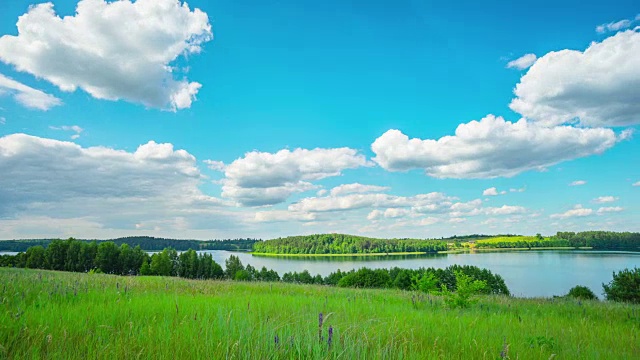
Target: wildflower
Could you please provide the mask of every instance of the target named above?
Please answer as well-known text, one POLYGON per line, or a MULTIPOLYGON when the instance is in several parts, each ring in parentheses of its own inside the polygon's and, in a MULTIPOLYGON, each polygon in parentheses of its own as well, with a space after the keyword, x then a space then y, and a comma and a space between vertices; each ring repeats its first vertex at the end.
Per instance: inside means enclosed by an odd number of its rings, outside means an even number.
POLYGON ((332 326, 330 326, 328 332, 328 345, 330 348, 332 344, 333 330, 332 326))
POLYGON ((279 344, 279 336, 277 335, 275 335, 274 340, 275 345, 278 346, 279 344))

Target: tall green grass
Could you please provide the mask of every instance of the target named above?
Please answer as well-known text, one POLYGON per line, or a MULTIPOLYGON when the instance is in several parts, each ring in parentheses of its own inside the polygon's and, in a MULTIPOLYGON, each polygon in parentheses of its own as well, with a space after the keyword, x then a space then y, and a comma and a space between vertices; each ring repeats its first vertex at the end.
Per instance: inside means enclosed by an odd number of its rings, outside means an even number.
POLYGON ((520 299, 486 296, 469 309, 448 310, 440 298, 417 293, 394 290, 361 290, 277 283, 250 283, 188 280, 156 277, 128 277, 0 268, 0 358, 19 359, 174 359, 178 358, 229 359, 501 359, 501 355, 513 359, 640 359, 640 307, 625 304, 559 299, 520 299), (332 347, 327 344, 328 326, 334 327, 332 347), (324 324, 319 330, 318 315, 324 313, 324 324))

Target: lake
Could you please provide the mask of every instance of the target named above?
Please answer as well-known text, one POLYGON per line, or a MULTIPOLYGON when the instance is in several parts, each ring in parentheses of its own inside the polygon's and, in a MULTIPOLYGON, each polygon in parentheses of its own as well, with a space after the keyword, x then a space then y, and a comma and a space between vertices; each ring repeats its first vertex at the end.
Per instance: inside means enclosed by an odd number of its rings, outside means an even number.
POLYGON ((487 269, 502 276, 513 295, 520 297, 550 297, 554 295, 565 295, 574 285, 583 285, 588 287, 602 299, 602 283, 608 283, 612 278, 612 272, 627 268, 640 267, 640 253, 625 252, 577 251, 563 251, 545 250, 543 251, 509 251, 474 253, 373 257, 274 257, 254 256, 248 253, 221 251, 201 251, 212 254, 214 260, 224 268, 224 262, 231 255, 237 255, 245 265, 250 264, 259 270, 263 266, 276 271, 282 276, 285 272, 308 270, 312 275, 319 274, 325 276, 338 269, 344 271, 363 267, 374 268, 388 268, 395 267, 416 269, 422 267, 445 268, 451 265, 471 265, 487 269))
MULTIPOLYGON (((627 268, 640 267, 640 253, 629 252, 548 250, 540 251, 508 251, 473 253, 390 256, 321 257, 276 257, 254 256, 248 253, 216 250, 200 251, 200 253, 210 253, 215 261, 224 268, 225 260, 232 255, 238 256, 244 265, 249 264, 258 269, 263 266, 278 272, 281 276, 287 272, 308 270, 312 275, 320 274, 324 276, 339 269, 343 271, 364 267, 373 268, 390 268, 395 267, 416 269, 422 267, 445 268, 454 264, 475 266, 488 269, 502 276, 513 295, 520 297, 547 297, 566 294, 570 288, 576 285, 583 285, 588 287, 602 299, 602 283, 608 283, 612 278, 612 272, 627 268)), ((0 254, 13 254, 17 253, 0 252, 0 254)))

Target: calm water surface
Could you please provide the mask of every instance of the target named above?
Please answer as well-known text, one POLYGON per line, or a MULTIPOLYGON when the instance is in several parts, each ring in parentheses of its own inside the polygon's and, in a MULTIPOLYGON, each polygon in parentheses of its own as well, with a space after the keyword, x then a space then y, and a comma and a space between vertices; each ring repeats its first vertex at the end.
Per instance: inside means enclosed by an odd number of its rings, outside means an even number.
POLYGON ((547 297, 566 294, 570 288, 576 285, 584 285, 593 290, 598 296, 602 297, 602 283, 608 283, 612 278, 612 272, 627 268, 640 267, 640 253, 623 252, 565 251, 526 251, 448 254, 410 256, 364 257, 263 257, 244 253, 221 251, 202 251, 212 254, 214 260, 223 266, 226 259, 231 255, 239 256, 243 264, 250 264, 258 269, 263 266, 276 271, 281 275, 287 272, 308 270, 312 275, 319 274, 325 276, 338 269, 343 270, 357 269, 362 267, 375 268, 387 268, 396 267, 416 269, 422 267, 445 268, 453 264, 472 265, 488 269, 502 276, 513 295, 521 297, 547 297))

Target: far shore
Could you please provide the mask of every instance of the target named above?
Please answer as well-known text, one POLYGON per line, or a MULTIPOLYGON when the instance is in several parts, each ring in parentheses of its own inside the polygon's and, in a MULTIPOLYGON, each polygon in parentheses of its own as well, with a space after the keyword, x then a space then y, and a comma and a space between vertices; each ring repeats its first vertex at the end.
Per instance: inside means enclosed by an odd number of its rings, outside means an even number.
POLYGON ((576 248, 572 247, 534 247, 530 248, 484 248, 460 249, 432 252, 401 252, 379 253, 357 253, 335 254, 283 254, 248 252, 251 254, 256 256, 275 257, 343 257, 366 256, 390 256, 413 255, 426 255, 449 254, 467 253, 486 252, 518 251, 556 250, 592 250, 592 247, 580 247, 576 248))
POLYGON ((258 256, 269 256, 278 257, 282 256, 291 257, 342 257, 365 256, 388 256, 411 255, 419 255, 438 254, 435 252, 401 252, 379 253, 358 253, 336 254, 281 254, 265 253, 261 253, 251 252, 250 254, 258 256))

